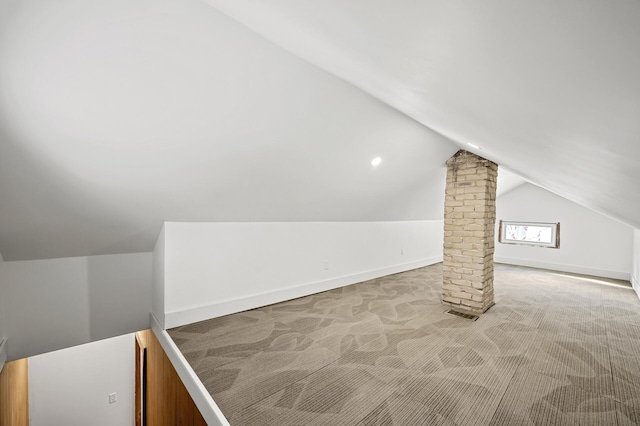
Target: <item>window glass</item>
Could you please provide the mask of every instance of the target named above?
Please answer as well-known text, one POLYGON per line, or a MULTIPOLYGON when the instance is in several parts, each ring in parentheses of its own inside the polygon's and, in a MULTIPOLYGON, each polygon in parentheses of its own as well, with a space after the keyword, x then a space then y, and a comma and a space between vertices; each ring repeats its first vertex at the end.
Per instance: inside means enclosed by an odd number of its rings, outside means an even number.
POLYGON ((533 223, 505 221, 500 221, 500 225, 499 242, 507 244, 522 244, 558 248, 559 246, 559 223, 533 223))

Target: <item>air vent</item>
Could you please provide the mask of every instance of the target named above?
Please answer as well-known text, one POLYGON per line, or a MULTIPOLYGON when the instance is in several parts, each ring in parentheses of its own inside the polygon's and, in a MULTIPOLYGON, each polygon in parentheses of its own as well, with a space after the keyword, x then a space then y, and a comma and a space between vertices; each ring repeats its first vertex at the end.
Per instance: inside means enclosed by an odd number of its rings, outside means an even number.
POLYGON ((459 317, 473 321, 477 320, 479 318, 478 316, 452 310, 450 309, 445 312, 459 317))

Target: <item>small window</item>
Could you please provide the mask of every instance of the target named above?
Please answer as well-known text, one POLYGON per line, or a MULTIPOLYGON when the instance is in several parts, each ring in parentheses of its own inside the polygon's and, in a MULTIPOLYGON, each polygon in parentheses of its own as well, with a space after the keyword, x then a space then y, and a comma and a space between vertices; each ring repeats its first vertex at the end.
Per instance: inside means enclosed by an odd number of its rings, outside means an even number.
POLYGON ((560 223, 536 223, 505 221, 500 220, 499 242, 505 244, 519 244, 555 248, 559 248, 560 238, 560 223))

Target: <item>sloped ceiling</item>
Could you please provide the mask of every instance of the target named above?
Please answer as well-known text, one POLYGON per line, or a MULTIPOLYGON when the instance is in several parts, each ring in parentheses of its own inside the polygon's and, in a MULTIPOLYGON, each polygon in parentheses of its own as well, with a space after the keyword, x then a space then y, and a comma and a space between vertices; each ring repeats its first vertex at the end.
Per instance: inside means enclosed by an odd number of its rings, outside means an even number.
POLYGON ((640 2, 636 0, 499 1, 489 0, 474 2, 424 0, 394 2, 378 0, 322 1, 279 0, 266 2, 251 0, 205 0, 210 4, 287 49, 363 89, 460 145, 513 170, 528 180, 562 196, 640 229, 640 33, 640 2), (470 149, 467 143, 481 146, 481 151, 470 149))
POLYGON ((640 4, 637 0, 499 1, 358 1, 140 0, 131 1, 31 0, 0 0, 0 252, 9 260, 140 251, 150 251, 162 221, 403 220, 441 218, 444 161, 461 147, 475 152, 560 195, 640 229, 640 4), (378 169, 368 164, 375 155, 384 158, 378 169))
POLYGON ((504 168, 499 168, 496 196, 500 197, 522 186, 528 182, 520 176, 504 168))
POLYGON ((0 249, 5 260, 16 260, 143 251, 152 251, 162 221, 345 221, 438 219, 443 215, 444 161, 459 149, 452 142, 352 85, 300 59, 200 1, 170 0, 128 1, 15 1, 2 2, 0 29, 0 249), (369 162, 379 155, 383 162, 375 169, 369 162))

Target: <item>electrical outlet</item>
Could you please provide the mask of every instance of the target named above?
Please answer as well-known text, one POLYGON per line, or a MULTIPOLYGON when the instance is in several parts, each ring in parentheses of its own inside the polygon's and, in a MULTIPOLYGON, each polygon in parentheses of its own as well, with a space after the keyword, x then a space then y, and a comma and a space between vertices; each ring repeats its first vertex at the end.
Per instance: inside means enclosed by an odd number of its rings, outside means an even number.
POLYGON ((400 250, 400 255, 403 256, 404 254, 404 250, 402 247, 400 250))
POLYGON ((329 261, 324 261, 323 265, 323 269, 325 270, 329 270, 329 261))
POLYGON ((117 402, 117 393, 113 393, 109 394, 109 404, 112 404, 117 402))

